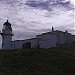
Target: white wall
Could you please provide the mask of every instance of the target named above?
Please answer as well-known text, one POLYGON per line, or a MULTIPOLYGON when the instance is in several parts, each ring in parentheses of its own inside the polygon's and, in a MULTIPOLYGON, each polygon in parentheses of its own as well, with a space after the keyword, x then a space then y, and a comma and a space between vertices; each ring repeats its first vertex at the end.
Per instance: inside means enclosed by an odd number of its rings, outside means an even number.
POLYGON ((10 35, 6 35, 2 37, 2 49, 10 49, 10 41, 12 41, 12 36, 10 35))
POLYGON ((54 33, 56 36, 56 44, 59 45, 64 45, 66 41, 64 40, 66 40, 65 37, 65 33, 60 31, 53 31, 55 32, 51 32, 54 33))
POLYGON ((58 33, 58 39, 57 37, 58 41, 58 44, 64 45, 66 41, 65 40, 65 33, 61 32, 58 33))
MULTIPOLYGON (((40 39, 39 44, 40 44, 40 48, 47 48, 56 47, 56 35, 50 34, 46 34, 44 35, 40 35, 40 39)), ((39 38, 38 35, 37 38, 39 38)))
POLYGON ((25 40, 21 40, 17 41, 18 40, 11 42, 12 48, 13 49, 22 49, 23 48, 23 44, 27 42, 31 42, 31 48, 36 48, 37 46, 37 39, 29 39, 25 40))
POLYGON ((67 34, 67 40, 69 45, 73 43, 73 39, 71 34, 67 34))
POLYGON ((56 30, 58 31, 51 32, 54 33, 56 35, 57 39, 57 45, 68 45, 72 44, 73 40, 72 35, 69 33, 64 32, 60 31, 56 30))
POLYGON ((12 45, 11 49, 22 49, 22 47, 23 41, 14 41, 12 42, 11 43, 11 47, 12 45))
POLYGON ((72 35, 73 42, 75 42, 75 35, 72 35))

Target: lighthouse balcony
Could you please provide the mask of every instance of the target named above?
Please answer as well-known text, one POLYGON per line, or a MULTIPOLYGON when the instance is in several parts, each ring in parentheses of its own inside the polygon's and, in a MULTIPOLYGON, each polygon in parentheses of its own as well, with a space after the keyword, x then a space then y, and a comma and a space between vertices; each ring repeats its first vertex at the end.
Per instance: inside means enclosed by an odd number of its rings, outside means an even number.
POLYGON ((12 34, 12 31, 8 30, 3 30, 2 33, 7 34, 12 34))

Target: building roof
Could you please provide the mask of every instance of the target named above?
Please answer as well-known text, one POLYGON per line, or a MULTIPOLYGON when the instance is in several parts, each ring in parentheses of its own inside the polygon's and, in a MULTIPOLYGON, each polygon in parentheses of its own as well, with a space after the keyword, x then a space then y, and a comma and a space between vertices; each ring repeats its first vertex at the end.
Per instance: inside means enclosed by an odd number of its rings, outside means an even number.
POLYGON ((4 23, 4 25, 7 25, 11 26, 11 25, 8 21, 7 19, 7 22, 4 23))
POLYGON ((30 39, 18 40, 10 41, 12 42, 19 41, 23 41, 30 40, 39 39, 37 38, 30 38, 30 39))
MULTIPOLYGON (((63 33, 67 33, 66 32, 57 30, 53 31, 56 32, 63 33)), ((72 33, 68 33, 68 31, 67 34, 71 34, 72 33)))
POLYGON ((56 35, 54 33, 50 32, 45 32, 47 33, 43 33, 35 36, 40 36, 49 34, 56 35))
MULTIPOLYGON (((50 34, 54 35, 56 34, 52 32, 64 33, 67 33, 62 31, 56 30, 54 31, 48 32, 37 35, 35 36, 40 36, 50 34)), ((66 34, 70 34, 72 33, 68 33, 66 34)))
POLYGON ((6 29, 12 30, 11 24, 8 22, 8 19, 7 22, 4 23, 4 26, 6 26, 6 29))

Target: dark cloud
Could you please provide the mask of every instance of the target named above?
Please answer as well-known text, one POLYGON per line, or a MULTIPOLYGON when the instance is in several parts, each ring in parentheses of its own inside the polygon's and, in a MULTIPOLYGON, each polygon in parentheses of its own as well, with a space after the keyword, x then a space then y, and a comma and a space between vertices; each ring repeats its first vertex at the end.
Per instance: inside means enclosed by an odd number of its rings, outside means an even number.
POLYGON ((49 3, 47 1, 43 2, 33 1, 27 1, 25 4, 30 6, 33 7, 37 8, 46 9, 46 10, 49 9, 49 3))
POLYGON ((54 0, 41 1, 43 2, 37 1, 35 1, 31 0, 33 1, 28 0, 25 4, 31 7, 38 8, 46 10, 50 10, 51 11, 53 7, 61 7, 61 6, 66 8, 71 9, 70 2, 69 1, 65 2, 63 2, 64 0, 61 1, 61 0, 58 1, 58 0, 55 2, 52 1, 54 0))

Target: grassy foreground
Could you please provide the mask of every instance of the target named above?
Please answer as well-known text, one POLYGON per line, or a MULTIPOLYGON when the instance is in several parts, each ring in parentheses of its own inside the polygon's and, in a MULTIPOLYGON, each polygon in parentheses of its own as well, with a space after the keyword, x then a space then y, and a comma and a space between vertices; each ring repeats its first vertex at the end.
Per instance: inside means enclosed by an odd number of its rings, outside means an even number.
POLYGON ((33 49, 17 50, 12 50, 14 51, 9 50, 5 51, 4 49, 4 51, 0 51, 0 75, 75 75, 75 47, 71 48, 58 48, 42 49, 33 49))

